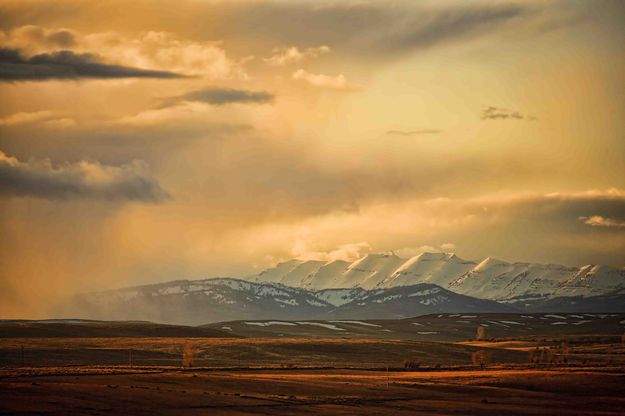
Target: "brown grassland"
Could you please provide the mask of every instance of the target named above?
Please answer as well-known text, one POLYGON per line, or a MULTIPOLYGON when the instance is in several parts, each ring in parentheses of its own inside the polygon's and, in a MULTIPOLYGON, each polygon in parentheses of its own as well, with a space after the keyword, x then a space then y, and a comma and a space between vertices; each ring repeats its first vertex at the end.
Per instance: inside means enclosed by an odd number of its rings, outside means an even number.
POLYGON ((230 415, 264 414, 281 415, 304 414, 381 415, 385 414, 488 415, 619 415, 625 413, 625 369, 622 343, 606 338, 586 339, 578 343, 569 338, 566 349, 554 340, 509 340, 504 342, 442 343, 402 340, 358 339, 282 339, 164 338, 7 338, 0 340, 0 415, 30 414, 71 415, 223 414, 230 415), (542 361, 530 363, 528 358, 537 348, 545 350, 542 361), (406 359, 412 364, 410 369, 404 369, 406 359))

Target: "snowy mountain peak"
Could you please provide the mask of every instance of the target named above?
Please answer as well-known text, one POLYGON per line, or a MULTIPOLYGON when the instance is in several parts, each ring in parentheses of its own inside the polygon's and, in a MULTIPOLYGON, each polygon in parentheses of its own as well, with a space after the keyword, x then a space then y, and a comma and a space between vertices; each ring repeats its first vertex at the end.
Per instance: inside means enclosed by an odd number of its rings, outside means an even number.
POLYGON ((504 261, 491 257, 487 257, 487 258, 480 262, 475 269, 475 271, 483 271, 493 267, 503 267, 508 266, 511 264, 504 261))
POLYGON ((422 283, 432 283, 459 293, 482 298, 510 302, 533 298, 549 298, 561 296, 591 296, 625 291, 625 269, 594 265, 572 267, 555 264, 523 263, 510 263, 490 256, 478 262, 463 259, 452 253, 425 252, 405 260, 392 253, 371 253, 353 262, 336 261, 327 263, 316 261, 298 261, 282 263, 252 278, 256 281, 271 281, 293 286, 316 290, 332 288, 361 288, 368 289, 407 286, 422 283))

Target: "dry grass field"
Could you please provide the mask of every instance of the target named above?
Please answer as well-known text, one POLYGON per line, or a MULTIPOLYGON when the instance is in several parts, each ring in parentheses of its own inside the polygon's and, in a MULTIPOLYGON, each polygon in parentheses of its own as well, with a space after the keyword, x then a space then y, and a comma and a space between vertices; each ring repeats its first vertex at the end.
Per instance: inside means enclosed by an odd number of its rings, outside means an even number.
MULTIPOLYGON (((110 331, 98 328, 88 337, 62 337, 58 331, 68 332, 68 327, 56 327, 54 337, 38 337, 30 325, 18 331, 32 331, 28 337, 11 337, 7 330, 0 339, 0 415, 202 415, 334 415, 602 415, 625 415, 625 350, 622 337, 613 334, 601 335, 558 334, 479 341, 435 342, 410 339, 294 337, 239 338, 203 337, 184 328, 165 328, 167 332, 175 331, 175 336, 144 337, 145 327, 133 324, 110 331), (113 336, 121 329, 130 336, 113 336)), ((149 332, 163 334, 163 329, 153 328, 149 332)))
POLYGON ((64 368, 35 372, 4 372, 0 384, 0 415, 38 414, 59 415, 112 415, 116 414, 139 415, 314 415, 325 414, 348 415, 564 415, 622 415, 625 408, 625 375, 622 368, 571 370, 492 369, 464 371, 398 372, 360 370, 307 370, 303 369, 216 371, 159 369, 129 371, 98 368, 70 370, 64 368))
MULTIPOLYGON (((192 356, 193 365, 197 367, 283 367, 287 366, 308 367, 348 367, 367 368, 388 366, 395 368, 402 367, 405 360, 412 360, 426 367, 467 365, 472 363, 472 354, 484 348, 457 344, 402 340, 362 339, 311 339, 295 338, 279 339, 263 338, 259 339, 247 338, 6 338, 0 340, 0 366, 7 367, 23 366, 38 367, 61 366, 127 366, 131 364, 143 366, 182 366, 183 351, 192 356)), ((489 348, 491 363, 525 363, 527 354, 523 352, 503 349, 489 348)))

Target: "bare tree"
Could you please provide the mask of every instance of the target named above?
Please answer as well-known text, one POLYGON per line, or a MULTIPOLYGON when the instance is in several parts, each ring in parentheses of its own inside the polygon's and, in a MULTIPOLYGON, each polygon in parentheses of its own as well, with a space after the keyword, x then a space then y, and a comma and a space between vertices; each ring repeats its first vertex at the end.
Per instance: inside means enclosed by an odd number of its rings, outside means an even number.
POLYGON ((485 340, 487 331, 486 332, 486 327, 479 325, 477 328, 476 333, 476 337, 474 338, 478 341, 485 340))
POLYGON ((190 368, 193 367, 194 359, 195 349, 194 345, 190 342, 186 342, 182 347, 182 366, 186 368, 190 368))
POLYGON ((482 370, 487 363, 489 354, 486 350, 479 350, 472 353, 472 360, 473 364, 477 366, 478 364, 482 370))

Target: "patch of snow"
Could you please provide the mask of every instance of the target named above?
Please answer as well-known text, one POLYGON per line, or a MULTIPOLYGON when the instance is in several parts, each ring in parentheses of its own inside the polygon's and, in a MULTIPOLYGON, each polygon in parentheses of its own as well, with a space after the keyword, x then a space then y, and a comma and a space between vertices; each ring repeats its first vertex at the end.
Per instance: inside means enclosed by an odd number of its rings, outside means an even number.
POLYGON ((415 292, 408 295, 408 297, 423 296, 431 295, 440 292, 440 288, 431 288, 433 289, 428 289, 420 291, 415 292))
POLYGON ((568 319, 565 316, 553 314, 548 314, 544 316, 546 317, 556 319, 568 319))
POLYGON ((311 325, 325 328, 337 331, 346 331, 342 328, 340 328, 334 325, 322 323, 314 322, 298 321, 297 324, 304 325, 311 325))
POLYGON ((277 321, 269 321, 265 322, 245 322, 243 323, 247 325, 258 326, 265 326, 279 325, 292 326, 296 326, 296 324, 291 322, 277 321))
POLYGON ((551 325, 566 325, 569 323, 561 321, 559 321, 551 323, 551 325))
POLYGON ((313 300, 310 299, 306 299, 306 302, 312 306, 316 306, 321 307, 327 306, 326 305, 320 302, 313 299, 313 300))
POLYGON ((342 320, 333 320, 328 322, 335 323, 354 324, 366 326, 377 327, 381 327, 381 325, 365 322, 360 321, 342 320))
POLYGON ((299 306, 299 303, 294 299, 286 299, 274 298, 275 301, 293 306, 299 306))
POLYGON ((501 320, 500 322, 505 324, 518 325, 523 325, 525 324, 514 321, 501 320))

